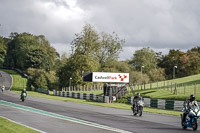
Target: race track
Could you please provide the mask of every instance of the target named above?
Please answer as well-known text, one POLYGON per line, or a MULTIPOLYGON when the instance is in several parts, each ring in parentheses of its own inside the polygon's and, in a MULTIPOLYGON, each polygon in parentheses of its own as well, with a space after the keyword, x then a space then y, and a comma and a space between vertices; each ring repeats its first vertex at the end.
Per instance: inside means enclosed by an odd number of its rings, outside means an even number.
MULTIPOLYGON (((76 103, 53 100, 39 98, 28 96, 24 103, 20 99, 20 95, 9 91, 8 90, 11 87, 12 79, 8 74, 0 71, 3 75, 3 77, 0 77, 0 82, 5 85, 7 90, 3 92, 4 93, 0 92, 0 116, 5 117, 11 120, 21 124, 40 131, 40 132, 53 133, 111 133, 113 132, 126 133, 182 133, 195 132, 191 129, 183 130, 180 125, 180 119, 179 117, 164 115, 148 113, 143 113, 142 117, 137 116, 133 116, 131 110, 126 110, 110 108, 91 105, 76 103)), ((199 128, 196 132, 200 132, 199 128)))
POLYGON ((190 129, 183 130, 180 125, 180 121, 179 117, 147 113, 143 113, 143 117, 137 117, 133 116, 131 110, 125 110, 109 108, 96 106, 77 103, 58 101, 32 97, 28 96, 25 102, 21 102, 18 94, 8 91, 0 94, 0 115, 33 128, 37 129, 44 132, 53 133, 57 132, 62 133, 99 133, 122 132, 145 133, 176 133, 195 132, 190 129), (7 105, 7 102, 12 103, 16 103, 13 105, 7 105), (17 108, 12 106, 20 105, 24 105, 17 108), (73 122, 69 120, 76 118, 73 122), (27 107, 32 107, 32 108, 27 110, 27 107), (39 108, 39 111, 33 111, 39 108), (76 122, 80 120, 84 122, 76 122), (91 122, 88 124, 85 122, 91 122), (96 124, 98 126, 93 126, 96 124), (3 101, 7 101, 6 103, 3 101))

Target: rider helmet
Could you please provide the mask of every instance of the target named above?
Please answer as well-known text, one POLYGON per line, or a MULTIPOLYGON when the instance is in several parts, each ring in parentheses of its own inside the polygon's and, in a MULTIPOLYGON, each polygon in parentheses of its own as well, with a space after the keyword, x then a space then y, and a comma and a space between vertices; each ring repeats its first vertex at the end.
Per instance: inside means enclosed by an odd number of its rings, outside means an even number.
POLYGON ((193 101, 195 101, 195 97, 192 93, 192 95, 190 95, 190 99, 191 103, 193 101))
POLYGON ((137 96, 140 96, 140 93, 137 93, 137 96))

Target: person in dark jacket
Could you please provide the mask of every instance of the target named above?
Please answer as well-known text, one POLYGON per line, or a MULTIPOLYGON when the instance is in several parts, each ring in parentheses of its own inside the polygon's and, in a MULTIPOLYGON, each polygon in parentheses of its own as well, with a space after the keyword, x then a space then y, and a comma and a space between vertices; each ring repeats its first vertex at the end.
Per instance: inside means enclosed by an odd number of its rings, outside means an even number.
POLYGON ((142 98, 140 94, 141 93, 137 93, 137 95, 135 96, 133 100, 133 104, 132 108, 134 109, 137 104, 138 101, 141 100, 142 100, 142 98))
POLYGON ((182 120, 182 124, 184 124, 186 117, 189 112, 191 107, 194 106, 196 106, 199 110, 199 107, 197 101, 196 102, 195 97, 192 93, 192 95, 190 95, 190 98, 184 102, 183 107, 184 105, 184 111, 182 120))
POLYGON ((26 92, 26 97, 27 95, 26 89, 24 88, 21 93, 21 99, 24 92, 25 94, 26 92))

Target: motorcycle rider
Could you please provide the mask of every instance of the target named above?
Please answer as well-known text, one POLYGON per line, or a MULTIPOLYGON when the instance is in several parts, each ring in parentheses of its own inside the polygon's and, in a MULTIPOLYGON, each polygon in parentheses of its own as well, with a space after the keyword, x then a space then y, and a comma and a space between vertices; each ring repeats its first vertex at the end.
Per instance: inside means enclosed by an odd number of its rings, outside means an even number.
POLYGON ((2 93, 5 89, 5 87, 4 85, 1 87, 2 93))
POLYGON ((27 95, 26 89, 24 88, 21 93, 21 99, 24 92, 25 94, 26 92, 26 97, 27 95))
POLYGON ((199 110, 199 107, 197 101, 195 100, 195 96, 192 94, 191 94, 189 99, 185 101, 183 105, 184 107, 184 111, 182 120, 182 124, 184 124, 186 117, 189 112, 191 107, 194 106, 196 106, 199 110))
POLYGON ((138 101, 142 100, 142 98, 140 94, 141 93, 136 93, 138 94, 134 97, 133 102, 132 110, 133 109, 134 109, 137 104, 138 101))

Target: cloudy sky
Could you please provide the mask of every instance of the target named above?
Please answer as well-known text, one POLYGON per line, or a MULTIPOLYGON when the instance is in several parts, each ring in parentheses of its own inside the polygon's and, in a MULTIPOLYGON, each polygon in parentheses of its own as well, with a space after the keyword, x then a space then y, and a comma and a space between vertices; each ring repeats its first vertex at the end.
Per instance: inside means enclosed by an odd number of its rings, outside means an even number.
POLYGON ((178 49, 185 51, 196 46, 200 46, 200 0, 0 0, 0 36, 8 37, 11 32, 19 32, 17 33, 28 32, 37 35, 45 35, 50 42, 52 46, 56 48, 59 53, 65 52, 69 54, 71 49, 70 44, 75 36, 75 33, 79 33, 83 30, 83 26, 90 23, 99 33, 104 32, 110 34, 115 31, 119 35, 120 39, 125 39, 126 41, 123 47, 123 51, 120 55, 120 60, 130 59, 135 51, 144 47, 149 47, 157 52, 161 51, 163 54, 167 54, 170 49, 178 49))

